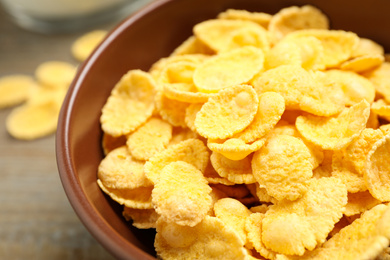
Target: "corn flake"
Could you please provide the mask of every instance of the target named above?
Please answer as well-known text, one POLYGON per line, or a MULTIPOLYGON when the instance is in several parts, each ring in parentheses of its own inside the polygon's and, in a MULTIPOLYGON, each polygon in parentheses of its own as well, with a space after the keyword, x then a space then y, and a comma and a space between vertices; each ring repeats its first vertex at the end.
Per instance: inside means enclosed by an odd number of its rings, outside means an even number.
POLYGON ((128 148, 130 152, 133 157, 139 160, 148 160, 157 153, 165 149, 168 145, 172 137, 172 125, 160 119, 156 118, 150 118, 145 124, 141 126, 136 130, 128 136, 126 143, 128 148))
POLYGON ((246 128, 252 121, 257 113, 259 100, 255 91, 250 85, 236 85, 236 86, 222 90, 216 96, 212 97, 202 106, 201 110, 197 113, 195 121, 195 128, 200 135, 207 138, 218 139, 224 139, 230 137, 246 128))
POLYGON ((151 197, 153 186, 145 187, 140 187, 132 189, 125 189, 107 188, 98 178, 97 183, 102 191, 111 197, 111 199, 124 206, 137 209, 153 209, 152 201, 152 197, 151 197))
POLYGON ((386 201, 390 201, 390 188, 389 184, 390 178, 390 171, 389 167, 388 159, 390 155, 390 136, 388 134, 373 144, 372 148, 368 154, 364 170, 364 179, 367 185, 368 190, 369 190, 373 197, 383 202, 386 201))
POLYGON ((256 181, 252 173, 251 162, 251 157, 249 156, 241 160, 231 160, 227 158, 219 153, 213 152, 210 157, 211 162, 218 175, 227 179, 233 183, 238 184, 247 183, 245 184, 255 183, 256 181))
POLYGON ((35 72, 35 76, 38 82, 39 83, 46 86, 56 88, 68 88, 74 77, 76 72, 76 67, 70 63, 59 61, 46 61, 41 64, 36 68, 35 72))
POLYGON ((295 200, 302 196, 307 190, 307 182, 312 176, 312 169, 313 167, 310 161, 311 154, 302 140, 288 135, 279 135, 271 139, 268 139, 266 143, 259 151, 255 152, 252 161, 252 168, 254 177, 262 187, 266 188, 268 194, 278 200, 286 199, 291 200, 295 200))
POLYGON ((390 74, 390 62, 384 62, 377 68, 362 74, 366 77, 374 84, 376 91, 379 96, 382 96, 388 103, 390 100, 390 79, 388 75, 390 74))
POLYGON ((351 216, 362 213, 368 210, 381 203, 380 201, 376 199, 367 191, 362 191, 364 192, 350 193, 348 195, 348 202, 345 210, 344 215, 349 216, 351 216))
POLYGON ((154 102, 155 84, 153 79, 148 73, 138 70, 131 70, 121 78, 119 82, 115 86, 102 110, 102 114, 100 120, 103 131, 115 137, 128 134, 133 131, 146 121, 152 115, 154 108, 154 102))
POLYGON ((231 160, 242 160, 249 155, 254 152, 259 150, 265 143, 266 139, 264 138, 257 140, 250 144, 246 144, 243 140, 236 138, 231 138, 226 140, 208 140, 207 144, 208 148, 214 152, 216 152, 231 160))
POLYGON ((313 6, 309 5, 306 5, 301 7, 293 6, 282 9, 274 15, 271 19, 269 23, 268 29, 274 42, 276 42, 280 40, 290 33, 298 30, 309 29, 324 29, 324 30, 329 28, 329 20, 320 10, 313 6))
POLYGON ((247 29, 260 30, 265 32, 264 28, 258 24, 254 22, 247 20, 242 20, 212 19, 200 23, 194 26, 193 31, 195 36, 213 50, 217 53, 224 52, 229 48, 229 44, 231 43, 231 39, 236 32, 244 28, 247 29))
POLYGON ((347 146, 362 132, 366 125, 370 112, 370 105, 364 99, 362 101, 354 105, 349 108, 345 108, 340 114, 334 117, 321 117, 309 115, 305 116, 299 116, 296 121, 296 127, 302 136, 309 141, 321 147, 326 150, 339 150, 347 146))
POLYGON ((169 222, 173 222, 179 225, 188 226, 192 227, 199 224, 209 211, 212 205, 212 201, 210 195, 211 189, 201 171, 191 164, 181 161, 177 161, 169 164, 163 168, 160 174, 158 183, 157 181, 152 192, 152 202, 157 212, 164 221, 169 222))
POLYGON ((238 234, 228 227, 219 219, 215 217, 206 216, 202 222, 193 227, 184 227, 170 223, 166 223, 160 218, 157 223, 157 233, 155 241, 155 246, 158 256, 165 260, 190 259, 200 259, 243 260, 248 258, 248 253, 244 247, 243 243, 238 234))
POLYGON ((98 177, 104 186, 108 188, 115 189, 132 189, 140 187, 147 187, 153 184, 146 178, 143 167, 145 162, 134 159, 129 152, 126 146, 122 146, 115 149, 108 153, 106 157, 100 162, 98 169, 98 177))
POLYGON ((346 106, 350 106, 359 102, 364 99, 370 104, 374 101, 375 95, 375 90, 374 86, 371 81, 360 75, 354 72, 350 71, 345 71, 339 70, 333 69, 335 70, 329 70, 325 72, 327 79, 333 81, 340 86, 344 94, 345 100, 344 102, 346 106))
POLYGON ((251 46, 238 48, 212 57, 197 67, 194 72, 193 79, 195 85, 200 92, 210 93, 214 93, 226 88, 240 84, 244 84, 248 82, 263 68, 264 58, 263 52, 259 49, 251 46))
POLYGON ((248 20, 256 23, 265 28, 268 28, 268 25, 272 17, 272 15, 262 12, 250 12, 246 10, 234 9, 227 9, 227 10, 218 14, 217 18, 219 19, 240 20, 248 20))
POLYGON ((19 74, 4 76, 0 78, 0 108, 3 108, 17 105, 27 100, 31 92, 35 86, 35 81, 31 76, 19 74))
POLYGON ((309 182, 309 187, 306 193, 299 199, 295 201, 284 200, 270 207, 266 213, 262 223, 262 239, 265 246, 269 249, 282 254, 295 255, 303 255, 307 249, 312 250, 319 244, 323 243, 326 239, 328 234, 333 228, 335 224, 340 220, 343 214, 344 208, 347 203, 347 191, 344 184, 335 178, 331 177, 329 178, 311 179, 309 182))
POLYGON ((36 104, 30 104, 26 103, 12 110, 10 114, 7 116, 6 123, 6 128, 9 134, 15 138, 23 140, 31 140, 39 138, 46 136, 55 132, 57 128, 58 117, 60 112, 61 103, 57 102, 54 100, 46 100, 48 101, 36 104))
POLYGON ((384 56, 382 55, 376 54, 368 54, 361 56, 355 57, 340 64, 340 68, 343 70, 348 70, 353 71, 358 73, 362 73, 376 68, 380 66, 384 61, 384 56))
POLYGON ((303 37, 312 36, 320 40, 322 44, 324 49, 323 64, 326 68, 331 68, 337 66, 343 62, 347 60, 353 55, 353 51, 356 49, 359 42, 359 37, 355 33, 347 31, 339 30, 309 29, 311 30, 304 30, 296 31, 288 35, 287 37, 303 37))
POLYGON ((206 147, 203 142, 197 139, 189 139, 171 146, 161 152, 156 154, 152 157, 145 163, 144 170, 147 177, 149 179, 155 184, 159 182, 160 174, 164 167, 172 162, 183 161, 194 165, 198 169, 203 173, 207 166, 209 159, 209 153, 206 147))
POLYGON ((302 110, 316 115, 325 116, 330 116, 339 113, 343 107, 337 99, 331 93, 330 88, 333 86, 325 86, 320 80, 319 74, 314 74, 307 71, 301 67, 296 65, 282 65, 273 69, 267 70, 253 81, 253 85, 258 95, 260 95, 265 92, 276 92, 283 96, 285 100, 285 105, 287 110, 302 110))
POLYGON ((244 205, 236 199, 228 198, 223 198, 219 200, 214 204, 214 210, 215 216, 223 221, 226 225, 230 227, 238 233, 244 244, 246 243, 247 239, 247 234, 245 230, 245 224, 246 220, 252 212, 244 205))
POLYGON ((132 225, 137 228, 140 229, 147 229, 156 228, 156 223, 159 216, 154 209, 142 209, 130 208, 125 206, 123 211, 122 214, 127 221, 132 221, 132 225))
POLYGON ((308 251, 305 255, 299 258, 284 256, 277 258, 281 260, 294 259, 313 259, 313 258, 321 260, 330 259, 373 259, 389 246, 389 228, 388 224, 390 220, 389 207, 384 205, 379 205, 366 212, 359 218, 346 227, 342 229, 320 247, 312 251, 308 251))
POLYGON ((256 115, 250 125, 245 128, 245 129, 234 136, 236 138, 242 139, 246 143, 250 143, 265 136, 279 121, 281 117, 285 110, 285 103, 284 99, 280 94, 273 92, 266 92, 258 96, 259 100, 258 110, 256 115))
POLYGON ((198 54, 211 55, 216 53, 209 47, 192 34, 190 37, 189 37, 177 47, 174 49, 170 56, 178 56, 192 54, 198 54))

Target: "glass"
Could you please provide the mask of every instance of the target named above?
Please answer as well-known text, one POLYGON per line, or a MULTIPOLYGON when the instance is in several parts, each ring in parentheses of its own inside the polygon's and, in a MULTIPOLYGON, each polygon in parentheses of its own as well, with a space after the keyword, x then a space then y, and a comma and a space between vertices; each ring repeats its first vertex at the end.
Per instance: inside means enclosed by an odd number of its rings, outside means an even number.
POLYGON ((63 32, 86 28, 98 23, 107 22, 111 20, 118 20, 123 18, 144 5, 151 0, 0 0, 0 2, 13 18, 17 24, 24 28, 34 31, 49 33, 63 32))

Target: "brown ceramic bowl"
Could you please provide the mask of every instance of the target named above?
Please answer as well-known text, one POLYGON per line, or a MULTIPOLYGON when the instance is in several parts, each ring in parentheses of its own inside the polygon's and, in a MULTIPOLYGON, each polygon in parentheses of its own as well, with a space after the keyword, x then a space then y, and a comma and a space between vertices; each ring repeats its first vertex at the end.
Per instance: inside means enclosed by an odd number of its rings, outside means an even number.
POLYGON ((203 20, 215 17, 217 13, 229 8, 243 9, 273 13, 286 6, 309 4, 316 6, 329 16, 332 28, 352 31, 363 37, 371 38, 384 46, 390 52, 390 1, 385 0, 264 0, 160 0, 152 3, 125 20, 115 28, 81 67, 65 99, 59 120, 56 148, 59 172, 66 193, 75 211, 86 227, 99 242, 118 259, 156 259, 153 244, 155 232, 135 229, 125 221, 121 214, 121 208, 101 192, 96 183, 98 165, 103 157, 101 146, 102 133, 99 122, 102 107, 114 85, 124 73, 131 69, 140 69, 147 70, 151 64, 161 57, 166 56, 180 43, 191 34, 193 25, 203 20))

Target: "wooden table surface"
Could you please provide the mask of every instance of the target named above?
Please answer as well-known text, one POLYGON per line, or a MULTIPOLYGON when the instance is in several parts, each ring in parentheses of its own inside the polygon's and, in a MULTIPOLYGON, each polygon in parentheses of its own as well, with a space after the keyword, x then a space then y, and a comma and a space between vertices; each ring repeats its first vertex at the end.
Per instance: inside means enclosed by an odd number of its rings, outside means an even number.
MULTIPOLYGON (((16 140, 7 133, 5 126, 5 120, 13 108, 0 109, 0 259, 96 259, 114 259, 89 233, 77 217, 68 201, 59 178, 55 155, 55 134, 37 140, 29 141, 16 140)), ((112 29, 116 22, 112 22, 72 33, 49 35, 30 32, 15 25, 0 6, 0 77, 17 73, 33 75, 36 67, 42 62, 52 60, 66 61, 75 64, 79 64, 72 56, 70 52, 70 46, 75 39, 91 29, 112 29)))

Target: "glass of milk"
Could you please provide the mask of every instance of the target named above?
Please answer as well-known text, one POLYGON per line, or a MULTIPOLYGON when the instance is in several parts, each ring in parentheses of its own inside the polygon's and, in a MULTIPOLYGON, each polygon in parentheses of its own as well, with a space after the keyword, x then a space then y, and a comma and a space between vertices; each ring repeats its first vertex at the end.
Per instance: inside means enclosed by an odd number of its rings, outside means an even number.
POLYGON ((47 33, 52 33, 70 31, 90 27, 97 23, 107 22, 111 20, 118 20, 123 18, 144 5, 151 0, 0 0, 4 7, 10 14, 14 18, 16 23, 25 28, 35 31, 47 33))

